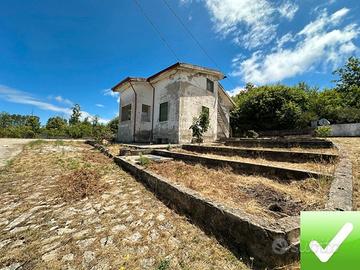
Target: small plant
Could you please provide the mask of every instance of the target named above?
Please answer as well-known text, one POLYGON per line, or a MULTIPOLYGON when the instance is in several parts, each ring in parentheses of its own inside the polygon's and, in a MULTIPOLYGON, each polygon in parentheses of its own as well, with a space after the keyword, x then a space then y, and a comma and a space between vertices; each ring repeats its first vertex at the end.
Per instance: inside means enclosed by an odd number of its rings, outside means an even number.
POLYGON ((171 144, 168 144, 167 149, 169 152, 171 149, 171 144))
POLYGON ((189 127, 192 131, 192 137, 196 139, 196 142, 201 143, 203 140, 203 134, 208 131, 210 124, 209 126, 210 121, 209 120, 209 116, 208 112, 204 111, 203 111, 198 118, 194 118, 193 120, 193 124, 189 127))
POLYGON ((56 146, 64 146, 64 144, 65 144, 63 140, 56 140, 55 143, 56 146))
POLYGON ((329 137, 331 134, 331 127, 329 126, 322 126, 317 128, 316 127, 315 134, 318 137, 329 137))
POLYGON ((45 141, 43 140, 34 140, 36 141, 31 141, 28 145, 29 148, 34 148, 45 143, 45 141))
POLYGON ((144 156, 141 154, 140 155, 139 160, 139 164, 142 166, 146 167, 150 162, 150 159, 148 157, 144 156))
POLYGON ((249 138, 258 138, 259 136, 259 134, 253 130, 248 130, 246 133, 246 137, 249 138))
POLYGON ((167 259, 163 260, 162 260, 159 265, 156 269, 157 270, 166 270, 170 268, 170 261, 167 259))

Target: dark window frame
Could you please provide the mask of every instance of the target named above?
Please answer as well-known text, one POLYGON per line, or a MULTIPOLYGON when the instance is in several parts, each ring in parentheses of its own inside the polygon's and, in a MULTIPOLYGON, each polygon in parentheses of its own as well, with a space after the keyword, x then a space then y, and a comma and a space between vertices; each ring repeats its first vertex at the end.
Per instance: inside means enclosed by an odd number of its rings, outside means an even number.
POLYGON ((141 122, 151 122, 151 106, 146 104, 142 104, 141 118, 141 122), (146 108, 148 109, 144 111, 144 108, 146 108))
POLYGON ((213 93, 214 93, 214 90, 215 86, 214 81, 211 80, 207 78, 206 81, 206 87, 207 91, 209 91, 213 93))
POLYGON ((168 121, 169 107, 169 102, 164 102, 159 105, 159 122, 164 122, 168 121), (165 107, 166 109, 166 113, 164 113, 165 107))
POLYGON ((202 105, 201 112, 204 113, 204 112, 207 113, 208 117, 210 116, 210 111, 209 107, 203 106, 202 105))
POLYGON ((124 106, 121 109, 121 122, 131 121, 129 120, 131 120, 132 110, 132 104, 128 104, 124 106))

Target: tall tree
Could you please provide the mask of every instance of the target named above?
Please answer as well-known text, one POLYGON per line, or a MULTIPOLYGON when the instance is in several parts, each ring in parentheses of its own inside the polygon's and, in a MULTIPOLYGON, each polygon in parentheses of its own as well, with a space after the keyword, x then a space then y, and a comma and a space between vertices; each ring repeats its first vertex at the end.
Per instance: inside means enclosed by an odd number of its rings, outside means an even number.
POLYGON ((348 107, 352 107, 360 109, 360 59, 354 57, 350 57, 344 66, 333 72, 338 75, 339 79, 334 82, 337 82, 336 90, 340 92, 342 95, 345 103, 348 107))
POLYGON ((81 111, 80 105, 79 104, 75 104, 73 108, 72 109, 72 114, 69 120, 69 124, 72 125, 80 123, 81 111))
POLYGON ((355 57, 350 57, 347 62, 344 66, 334 71, 334 74, 337 74, 339 77, 339 79, 334 81, 338 83, 337 84, 336 89, 341 92, 346 92, 350 91, 352 86, 355 86, 360 87, 360 59, 359 59, 355 57))

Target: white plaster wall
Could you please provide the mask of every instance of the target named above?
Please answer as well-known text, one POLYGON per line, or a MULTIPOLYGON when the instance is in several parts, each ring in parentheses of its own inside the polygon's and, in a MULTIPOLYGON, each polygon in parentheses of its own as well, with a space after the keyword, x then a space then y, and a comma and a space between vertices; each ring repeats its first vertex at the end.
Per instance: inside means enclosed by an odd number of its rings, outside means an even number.
POLYGON ((119 114, 120 124, 119 122, 118 137, 118 141, 121 142, 133 142, 133 125, 135 101, 134 94, 133 90, 129 88, 120 93, 119 114), (121 121, 121 109, 124 105, 125 106, 129 104, 131 104, 131 120, 127 121, 121 121))
POLYGON ((180 143, 189 143, 192 139, 192 131, 189 129, 193 122, 193 118, 199 116, 203 106, 209 107, 210 125, 209 130, 205 133, 203 138, 205 142, 211 142, 217 140, 217 115, 218 93, 218 84, 215 77, 203 74, 193 74, 183 71, 181 73, 180 121, 179 127, 180 143), (208 78, 214 82, 214 92, 206 91, 206 79, 208 78))
POLYGON ((153 84, 155 88, 155 98, 154 115, 154 119, 153 142, 160 142, 164 143, 168 141, 170 143, 178 143, 179 139, 179 90, 180 84, 178 72, 174 71, 170 76, 159 81, 153 84), (168 121, 160 122, 159 117, 160 104, 168 101, 168 121))
POLYGON ((138 142, 150 142, 151 138, 151 130, 152 126, 151 124, 153 108, 152 109, 153 95, 153 90, 149 83, 145 82, 141 82, 139 83, 132 83, 135 90, 137 94, 137 107, 136 124, 135 131, 136 129, 135 141, 138 142), (150 118, 150 122, 142 122, 141 120, 142 108, 142 103, 151 107, 150 118))

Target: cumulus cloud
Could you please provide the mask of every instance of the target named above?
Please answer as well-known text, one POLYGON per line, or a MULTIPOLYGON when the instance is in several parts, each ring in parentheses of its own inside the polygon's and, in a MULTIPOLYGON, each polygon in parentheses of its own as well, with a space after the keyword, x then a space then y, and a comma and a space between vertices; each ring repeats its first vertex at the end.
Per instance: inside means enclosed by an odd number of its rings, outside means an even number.
POLYGON ((234 42, 248 49, 251 49, 263 46, 269 43, 275 38, 278 25, 275 20, 279 15, 290 20, 294 17, 298 9, 297 5, 289 1, 284 2, 278 6, 271 1, 267 0, 203 0, 209 12, 217 33, 224 37, 228 36, 232 36, 234 42))
POLYGON ((329 65, 333 67, 344 61, 344 59, 354 52, 357 48, 353 42, 359 35, 359 27, 355 24, 349 24, 343 27, 339 27, 341 21, 350 10, 346 8, 343 8, 330 15, 324 10, 318 18, 307 25, 293 37, 291 34, 287 34, 278 40, 278 47, 273 51, 267 54, 261 51, 257 51, 252 54, 250 58, 242 61, 238 61, 233 63, 235 69, 232 75, 241 77, 246 81, 261 84, 276 82, 304 73, 320 65, 329 65), (290 48, 286 47, 284 44, 292 40, 295 44, 290 48))
POLYGON ((117 99, 117 103, 120 103, 120 98, 119 93, 115 92, 114 92, 110 89, 105 89, 101 91, 103 92, 102 93, 106 96, 110 96, 113 97, 117 99))
POLYGON ((246 89, 244 87, 236 86, 238 87, 233 88, 235 89, 227 90, 227 92, 231 97, 235 96, 241 92, 245 91, 246 89))
POLYGON ((281 15, 286 18, 290 20, 292 20, 294 17, 299 8, 296 4, 289 1, 285 1, 282 5, 279 6, 278 10, 281 15))
MULTIPOLYGON (((0 85, 0 99, 4 100, 8 102, 27 105, 31 105, 36 107, 42 110, 55 112, 65 114, 63 115, 70 116, 73 110, 69 107, 66 107, 55 105, 51 103, 43 101, 42 100, 32 96, 30 93, 9 87, 4 85, 0 85)), ((93 118, 93 115, 85 111, 81 111, 82 115, 82 119, 86 117, 93 118)), ((100 118, 99 121, 101 123, 106 123, 110 121, 107 119, 100 118)), ((61 98, 61 100, 67 100, 62 98, 61 98)))

